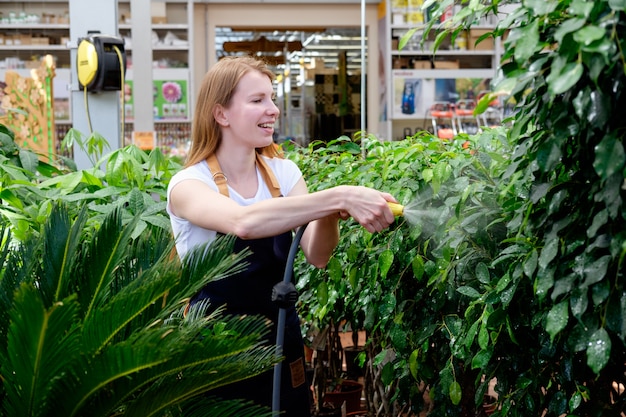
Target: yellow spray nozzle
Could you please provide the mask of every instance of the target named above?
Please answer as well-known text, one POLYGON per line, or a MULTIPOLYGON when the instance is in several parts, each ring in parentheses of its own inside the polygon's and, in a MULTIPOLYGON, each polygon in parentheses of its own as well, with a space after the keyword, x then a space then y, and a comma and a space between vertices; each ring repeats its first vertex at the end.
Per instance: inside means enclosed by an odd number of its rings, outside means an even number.
POLYGON ((402 216, 404 213, 404 206, 400 204, 391 202, 389 202, 387 203, 391 210, 395 217, 396 216, 402 216))

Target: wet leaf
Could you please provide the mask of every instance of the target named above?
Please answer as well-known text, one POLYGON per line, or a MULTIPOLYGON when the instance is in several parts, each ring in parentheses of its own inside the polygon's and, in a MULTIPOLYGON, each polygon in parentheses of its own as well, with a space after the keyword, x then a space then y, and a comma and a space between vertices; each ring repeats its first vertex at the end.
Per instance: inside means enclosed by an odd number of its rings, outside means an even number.
POLYGON ((569 407, 570 411, 572 411, 578 408, 582 402, 582 395, 581 393, 577 391, 572 396, 569 401, 569 407))
POLYGON ((568 301, 566 300, 552 307, 547 316, 546 330, 549 334, 552 342, 557 334, 566 327, 569 317, 568 301))
POLYGON ((481 262, 477 264, 476 269, 476 276, 479 282, 483 284, 489 284, 490 282, 490 277, 489 270, 487 266, 487 265, 482 262, 481 262))
POLYGON ((595 159, 593 165, 596 172, 601 178, 605 180, 623 169, 626 159, 626 154, 622 143, 612 134, 605 136, 595 148, 595 159))
POLYGON ((385 279, 389 270, 390 269, 394 259, 394 253, 390 250, 384 250, 380 255, 379 260, 379 265, 380 277, 385 279))
POLYGON ((420 282, 424 274, 424 263, 422 258, 421 255, 416 255, 413 259, 412 263, 412 267, 413 273, 415 277, 420 282))
POLYGON ((558 252, 558 246, 559 242, 558 238, 554 238, 548 241, 544 247, 541 251, 539 258, 539 265, 541 269, 546 269, 551 261, 555 258, 558 252))
POLYGON ((456 291, 470 298, 475 299, 479 298, 480 294, 477 290, 470 286, 461 286, 456 289, 456 291))
POLYGON ((604 328, 600 328, 593 333, 594 334, 590 337, 587 349, 587 365, 597 374, 605 367, 609 360, 611 349, 611 341, 607 332, 604 328))
POLYGON ((320 305, 324 305, 328 303, 328 288, 327 283, 324 281, 318 285, 317 290, 318 301, 320 305))

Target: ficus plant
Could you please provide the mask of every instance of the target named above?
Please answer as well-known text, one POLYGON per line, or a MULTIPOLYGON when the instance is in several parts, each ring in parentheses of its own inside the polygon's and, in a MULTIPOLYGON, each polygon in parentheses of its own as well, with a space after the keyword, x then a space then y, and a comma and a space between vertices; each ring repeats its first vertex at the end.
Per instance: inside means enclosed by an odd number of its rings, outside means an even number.
MULTIPOLYGON (((515 110, 502 131, 487 131, 470 140, 473 155, 457 151, 455 142, 424 146, 412 141, 369 146, 365 157, 336 145, 304 151, 305 166, 321 188, 337 181, 373 185, 396 193, 405 205, 410 194, 425 206, 435 207, 433 222, 419 221, 415 227, 403 223, 374 237, 346 222, 334 263, 327 271, 302 272, 303 281, 315 283, 305 299, 317 318, 334 314, 332 300, 354 298, 370 336, 371 362, 382 385, 371 395, 381 401, 371 410, 378 415, 395 415, 403 411, 419 412, 426 397, 431 415, 474 416, 492 381, 499 401, 494 416, 619 416, 625 411, 626 305, 623 258, 626 252, 624 199, 626 121, 621 111, 625 106, 626 3, 622 0, 578 1, 529 0, 516 5, 488 36, 502 37, 505 53, 493 86, 493 95, 508 97, 515 110), (385 180, 394 178, 397 188, 385 180)), ((458 35, 485 14, 496 13, 505 2, 463 1, 461 11, 443 27, 432 26, 425 29, 441 31, 436 40, 458 35)), ((452 1, 427 1, 424 6, 443 11, 452 1)), ((479 104, 478 111, 494 98, 492 94, 479 104)))
MULTIPOLYGON (((472 276, 475 268, 484 269, 495 255, 498 241, 506 237, 496 196, 513 192, 499 189, 494 179, 506 169, 507 159, 502 156, 510 150, 503 131, 493 130, 471 139, 471 149, 467 149, 469 137, 461 137, 445 143, 425 132, 410 139, 394 142, 365 141, 366 157, 362 157, 360 146, 345 138, 322 146, 318 144, 291 152, 290 156, 303 168, 311 189, 324 188, 338 183, 366 185, 392 193, 405 207, 405 215, 387 230, 373 235, 352 221, 341 224, 341 240, 326 270, 316 270, 302 265, 298 274, 303 316, 322 326, 345 320, 355 329, 365 329, 368 335, 368 360, 366 376, 366 389, 371 410, 381 415, 396 415, 406 409, 420 410, 424 405, 423 382, 427 382, 433 394, 454 398, 456 384, 473 385, 478 371, 462 372, 451 368, 455 354, 449 342, 460 333, 462 320, 458 314, 472 303, 464 294, 478 292, 482 284, 472 276)), ((461 409, 458 401, 448 409, 449 400, 436 402, 442 412, 461 409)), ((475 408, 472 399, 468 410, 475 408)))

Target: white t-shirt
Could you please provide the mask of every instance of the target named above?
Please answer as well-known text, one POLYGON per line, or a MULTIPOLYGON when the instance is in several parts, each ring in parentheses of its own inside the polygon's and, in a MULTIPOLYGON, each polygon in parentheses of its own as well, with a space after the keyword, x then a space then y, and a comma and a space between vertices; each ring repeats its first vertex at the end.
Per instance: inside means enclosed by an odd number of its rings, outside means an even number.
MULTIPOLYGON (((184 169, 174 175, 169 183, 167 193, 168 203, 166 207, 170 218, 173 233, 176 239, 176 247, 178 255, 182 258, 190 249, 197 245, 213 241, 216 236, 216 231, 205 229, 193 224, 187 220, 176 216, 172 213, 169 205, 170 193, 174 186, 185 180, 191 179, 200 180, 216 191, 218 190, 206 161, 202 161, 194 165, 184 169)), ((263 157, 279 182, 282 195, 285 196, 289 194, 302 175, 301 171, 293 161, 287 159, 263 157)), ((228 187, 230 198, 240 205, 245 206, 267 199, 273 198, 257 166, 257 175, 259 186, 255 196, 251 198, 244 198, 232 188, 228 187)))

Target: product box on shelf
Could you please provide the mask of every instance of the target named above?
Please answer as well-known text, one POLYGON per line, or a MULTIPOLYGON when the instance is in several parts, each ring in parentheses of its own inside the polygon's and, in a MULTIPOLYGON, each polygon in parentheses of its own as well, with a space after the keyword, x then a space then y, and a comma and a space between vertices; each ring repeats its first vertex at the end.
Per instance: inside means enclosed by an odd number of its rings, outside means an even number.
POLYGON ((475 43, 479 38, 491 30, 485 29, 470 29, 468 36, 468 49, 471 50, 481 50, 481 51, 494 49, 494 37, 488 37, 484 39, 478 44, 475 43))
POLYGON ((437 69, 458 69, 460 68, 460 64, 458 60, 435 60, 434 63, 434 68, 437 69))

